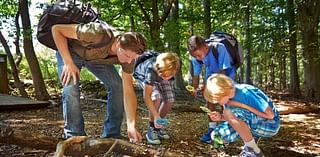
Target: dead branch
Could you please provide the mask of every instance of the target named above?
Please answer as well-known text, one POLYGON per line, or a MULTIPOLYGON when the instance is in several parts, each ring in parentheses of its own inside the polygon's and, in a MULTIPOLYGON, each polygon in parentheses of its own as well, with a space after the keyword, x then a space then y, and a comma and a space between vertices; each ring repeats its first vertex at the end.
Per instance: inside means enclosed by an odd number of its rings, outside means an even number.
POLYGON ((98 139, 88 138, 81 136, 74 136, 76 137, 72 137, 65 141, 63 141, 59 143, 57 148, 55 157, 62 157, 63 155, 82 156, 88 155, 91 156, 102 154, 106 153, 109 150, 120 154, 134 156, 158 156, 175 157, 184 156, 184 155, 177 153, 172 152, 165 150, 158 150, 146 147, 145 145, 140 145, 134 144, 124 140, 116 139, 98 139))
POLYGON ((0 123, 0 143, 19 145, 19 146, 33 148, 41 150, 48 150, 52 151, 56 150, 55 157, 62 157, 63 155, 70 156, 83 156, 87 155, 91 156, 113 152, 120 154, 132 156, 160 156, 173 157, 185 156, 178 153, 171 152, 165 149, 158 150, 153 148, 148 147, 145 145, 139 144, 134 144, 129 142, 125 140, 107 138, 103 139, 97 138, 99 139, 90 138, 83 136, 78 136, 72 137, 66 140, 58 139, 53 137, 35 134, 28 133, 22 130, 14 130, 9 126, 0 123))

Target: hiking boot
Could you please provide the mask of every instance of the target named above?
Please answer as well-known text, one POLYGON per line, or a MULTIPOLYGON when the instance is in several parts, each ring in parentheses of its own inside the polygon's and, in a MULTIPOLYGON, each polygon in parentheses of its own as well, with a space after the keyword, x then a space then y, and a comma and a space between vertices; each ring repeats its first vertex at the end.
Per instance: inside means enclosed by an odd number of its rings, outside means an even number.
POLYGON ((161 139, 165 139, 166 140, 170 138, 170 137, 167 133, 162 127, 157 133, 158 133, 158 137, 161 139))
POLYGON ((208 132, 204 134, 203 135, 200 139, 200 141, 208 144, 212 143, 211 134, 213 130, 214 132, 214 128, 208 128, 208 132))
POLYGON ((146 135, 147 141, 151 144, 160 144, 160 142, 157 131, 155 131, 153 127, 149 127, 148 131, 146 135))
POLYGON ((241 153, 240 152, 239 157, 264 157, 264 154, 263 154, 261 150, 260 153, 253 152, 255 151, 250 147, 245 146, 241 153))

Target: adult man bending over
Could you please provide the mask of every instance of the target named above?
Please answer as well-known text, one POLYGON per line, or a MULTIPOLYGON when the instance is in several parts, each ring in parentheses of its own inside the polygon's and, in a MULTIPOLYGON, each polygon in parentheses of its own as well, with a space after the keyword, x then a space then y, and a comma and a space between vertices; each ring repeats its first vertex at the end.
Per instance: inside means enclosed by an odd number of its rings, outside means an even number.
POLYGON ((84 128, 84 120, 80 104, 79 76, 81 68, 85 67, 103 82, 108 91, 107 102, 107 110, 104 121, 102 138, 121 138, 120 132, 124 109, 125 109, 127 121, 127 131, 130 141, 135 142, 139 142, 142 138, 139 132, 136 128, 136 117, 137 101, 132 82, 132 76, 135 59, 144 52, 146 46, 146 42, 143 36, 139 33, 132 32, 120 33, 110 26, 102 22, 92 22, 85 24, 57 24, 52 27, 52 31, 55 43, 58 49, 56 54, 59 77, 63 85, 63 93, 62 97, 63 101, 64 131, 64 135, 67 139, 72 136, 79 136, 86 135, 84 128), (120 64, 122 67, 122 80, 113 64, 120 64))

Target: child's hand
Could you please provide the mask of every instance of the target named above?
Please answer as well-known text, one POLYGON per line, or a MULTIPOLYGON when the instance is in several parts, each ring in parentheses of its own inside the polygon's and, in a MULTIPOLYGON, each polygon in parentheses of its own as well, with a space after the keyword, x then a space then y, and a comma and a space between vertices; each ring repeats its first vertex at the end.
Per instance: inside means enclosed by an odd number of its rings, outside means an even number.
POLYGON ((168 119, 162 118, 157 118, 154 122, 155 128, 161 128, 167 126, 169 123, 168 119))
POLYGON ((212 121, 220 121, 223 119, 221 118, 222 116, 219 112, 215 111, 211 111, 213 112, 208 113, 209 116, 212 121))

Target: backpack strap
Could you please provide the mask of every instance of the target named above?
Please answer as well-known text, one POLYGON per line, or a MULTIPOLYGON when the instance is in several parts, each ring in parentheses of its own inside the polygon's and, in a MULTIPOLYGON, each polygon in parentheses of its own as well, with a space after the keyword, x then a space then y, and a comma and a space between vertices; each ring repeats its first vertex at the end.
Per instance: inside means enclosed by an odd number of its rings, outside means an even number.
POLYGON ((218 62, 218 58, 219 54, 217 48, 218 42, 212 42, 208 44, 210 50, 210 47, 212 51, 211 51, 213 55, 216 59, 218 62))
POLYGON ((142 63, 147 60, 151 58, 155 57, 159 55, 160 54, 154 51, 148 51, 144 53, 144 54, 137 58, 135 64, 134 69, 141 63, 142 63))

